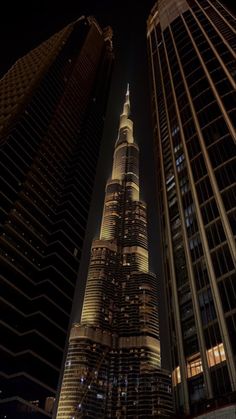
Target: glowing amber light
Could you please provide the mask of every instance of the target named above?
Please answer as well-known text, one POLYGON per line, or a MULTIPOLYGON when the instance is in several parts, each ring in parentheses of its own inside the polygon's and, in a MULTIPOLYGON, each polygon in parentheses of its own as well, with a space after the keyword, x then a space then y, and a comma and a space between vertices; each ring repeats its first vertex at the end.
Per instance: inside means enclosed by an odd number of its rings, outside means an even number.
POLYGON ((224 348, 223 343, 220 343, 220 344, 208 350, 207 351, 207 358, 209 367, 211 367, 220 363, 226 360, 225 352, 224 348))
POLYGON ((187 362, 187 377, 190 378, 199 374, 203 371, 202 364, 202 362, 199 354, 197 354, 193 359, 189 359, 187 362))
POLYGON ((181 377, 180 368, 178 365, 172 373, 172 382, 175 387, 177 384, 181 383, 181 377))

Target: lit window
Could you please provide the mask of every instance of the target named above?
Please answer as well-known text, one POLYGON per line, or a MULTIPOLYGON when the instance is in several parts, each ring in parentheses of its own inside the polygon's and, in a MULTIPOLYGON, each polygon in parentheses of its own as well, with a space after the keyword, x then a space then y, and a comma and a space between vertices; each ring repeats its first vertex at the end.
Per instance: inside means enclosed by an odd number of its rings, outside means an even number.
POLYGON ((209 367, 211 367, 220 363, 226 360, 225 352, 224 348, 223 343, 220 343, 220 344, 208 350, 207 351, 207 358, 209 367))
POLYGON ((182 149, 182 144, 178 144, 174 149, 175 154, 181 147, 182 149))
POLYGON ((191 359, 187 360, 187 377, 190 378, 201 373, 203 371, 202 366, 202 360, 201 362, 200 354, 198 354, 193 357, 191 359))
POLYGON ((176 160, 176 166, 180 165, 181 163, 182 161, 183 163, 184 157, 185 159, 184 155, 185 154, 181 154, 176 160))
POLYGON ((178 367, 180 366, 176 367, 174 371, 172 373, 172 381, 174 386, 175 386, 181 382, 181 378, 180 367, 178 367))
POLYGON ((171 134, 172 136, 172 137, 176 135, 179 131, 179 126, 176 126, 173 130, 171 134))
POLYGON ((174 179, 174 175, 171 173, 169 173, 166 178, 166 184, 167 184, 173 180, 174 179))

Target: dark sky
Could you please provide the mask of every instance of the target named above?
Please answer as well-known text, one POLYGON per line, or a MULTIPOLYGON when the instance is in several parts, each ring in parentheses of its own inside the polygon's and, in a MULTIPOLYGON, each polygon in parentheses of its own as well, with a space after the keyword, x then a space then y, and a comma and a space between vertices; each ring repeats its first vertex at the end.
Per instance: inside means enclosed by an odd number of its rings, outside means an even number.
MULTIPOLYGON (((0 77, 12 65, 17 58, 23 55, 63 27, 83 14, 88 15, 92 14, 96 17, 101 26, 111 25, 114 32, 115 65, 110 98, 106 123, 106 150, 108 156, 114 143, 127 82, 130 82, 132 116, 135 126, 136 139, 141 149, 141 163, 148 159, 144 152, 150 148, 145 145, 150 137, 149 100, 147 95, 148 87, 146 50, 146 38, 145 34, 147 17, 155 1, 151 0, 140 1, 128 0, 66 0, 62 1, 50 0, 25 0, 17 2, 9 1, 6 5, 6 11, 0 15, 0 77)), ((106 173, 100 176, 107 177, 110 171, 111 163, 108 158, 107 165, 103 166, 103 170, 107 169, 106 173)), ((148 199, 144 193, 143 198, 148 199)), ((146 185, 151 183, 145 181, 146 185)))
POLYGON ((157 221, 156 210, 153 173, 151 125, 148 90, 148 82, 146 48, 146 20, 155 0, 81 0, 65 0, 61 2, 53 0, 18 1, 18 6, 12 2, 8 2, 5 13, 1 13, 0 22, 0 77, 12 65, 17 58, 23 55, 69 23, 82 15, 94 15, 101 26, 112 26, 114 34, 113 40, 115 56, 115 64, 106 120, 104 137, 98 166, 97 179, 88 225, 79 278, 78 288, 75 299, 73 319, 78 319, 78 315, 81 305, 81 286, 85 281, 90 249, 91 241, 99 232, 103 204, 105 183, 111 172, 113 147, 116 139, 120 115, 124 101, 127 82, 130 82, 132 118, 134 122, 134 132, 135 138, 140 147, 140 162, 141 198, 147 202, 150 222, 149 227, 151 234, 150 240, 152 250, 151 267, 155 273, 159 271, 158 261, 159 247, 157 232, 157 221))
MULTIPOLYGON (((148 92, 148 80, 146 46, 146 20, 155 0, 66 0, 62 1, 50 0, 24 0, 16 2, 9 0, 5 5, 5 12, 1 10, 0 23, 0 78, 17 59, 23 55, 69 23, 82 15, 94 15, 101 26, 112 26, 114 34, 113 40, 115 56, 115 65, 108 107, 103 143, 101 150, 97 174, 97 179, 89 221, 89 226, 84 248, 79 279, 80 286, 85 280, 90 248, 92 238, 98 234, 102 211, 105 183, 111 172, 113 148, 117 133, 119 118, 122 108, 127 82, 130 82, 132 118, 134 122, 134 133, 136 140, 140 147, 140 161, 141 197, 148 203, 149 225, 149 234, 151 246, 151 269, 161 275, 159 259, 160 249, 158 227, 157 205, 154 182, 150 106, 148 92)), ((165 334, 166 322, 162 308, 161 311, 161 335, 165 344, 167 342, 165 334)), ((75 301, 74 318, 78 318, 78 313, 81 300, 81 293, 79 288, 75 301)), ((235 11, 235 4, 229 0, 223 2, 235 11)), ((168 364, 165 358, 164 365, 168 364)))

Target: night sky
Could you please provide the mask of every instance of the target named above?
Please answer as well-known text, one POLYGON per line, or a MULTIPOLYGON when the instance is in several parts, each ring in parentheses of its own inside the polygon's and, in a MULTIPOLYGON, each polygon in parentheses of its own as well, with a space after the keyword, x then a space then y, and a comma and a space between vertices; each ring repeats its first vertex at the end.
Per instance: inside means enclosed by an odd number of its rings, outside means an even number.
MULTIPOLYGON (((48 38, 54 33, 82 15, 94 15, 101 27, 109 25, 113 28, 114 36, 113 40, 115 56, 115 64, 105 126, 104 135, 97 172, 97 179, 89 219, 79 278, 79 289, 76 294, 73 320, 78 319, 79 308, 81 304, 81 284, 85 282, 91 241, 99 232, 103 204, 105 183, 111 172, 113 147, 116 139, 120 115, 125 95, 127 82, 130 82, 132 119, 134 123, 134 136, 140 147, 140 164, 141 198, 148 203, 149 226, 149 237, 151 246, 151 269, 161 276, 160 265, 160 248, 158 227, 157 202, 155 197, 154 172, 153 166, 150 100, 148 93, 149 84, 147 66, 146 43, 146 20, 156 0, 76 0, 66 0, 62 1, 48 0, 23 0, 18 2, 8 1, 4 13, 1 9, 0 24, 0 78, 16 60, 48 38)), ((167 343, 165 330, 166 322, 163 309, 161 306, 161 335, 163 342, 167 343)), ((235 12, 236 5, 227 0, 223 2, 235 12)), ((168 360, 164 357, 164 366, 168 366, 168 360)))

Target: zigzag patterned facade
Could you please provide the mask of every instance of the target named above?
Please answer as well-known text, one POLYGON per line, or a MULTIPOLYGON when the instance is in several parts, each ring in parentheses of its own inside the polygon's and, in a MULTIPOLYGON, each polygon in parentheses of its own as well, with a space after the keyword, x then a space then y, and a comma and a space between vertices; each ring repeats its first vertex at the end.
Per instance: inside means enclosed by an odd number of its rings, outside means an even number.
POLYGON ((103 126, 113 60, 111 38, 108 30, 103 32, 93 18, 80 18, 17 61, 0 82, 1 100, 0 105, 1 177, 1 234, 0 238, 1 280, 1 350, 0 361, 1 365, 0 382, 1 393, 0 412, 11 417, 24 418, 33 411, 37 419, 50 416, 58 382, 77 275, 92 193, 103 126))

